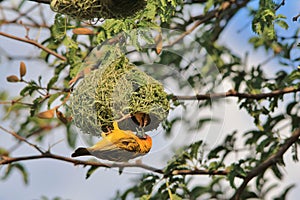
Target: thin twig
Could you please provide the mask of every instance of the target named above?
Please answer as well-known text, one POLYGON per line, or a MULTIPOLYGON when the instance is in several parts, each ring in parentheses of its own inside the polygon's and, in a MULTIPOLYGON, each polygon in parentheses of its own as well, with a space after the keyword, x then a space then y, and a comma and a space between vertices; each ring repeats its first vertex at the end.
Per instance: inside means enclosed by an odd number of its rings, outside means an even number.
POLYGON ((42 148, 40 148, 36 145, 30 142, 13 131, 10 131, 1 126, 0 125, 0 129, 7 133, 11 134, 13 136, 17 139, 22 142, 24 142, 33 147, 42 154, 45 152, 40 149, 42 148))
POLYGON ((297 15, 292 18, 293 21, 297 21, 300 16, 300 14, 297 15))
POLYGON ((196 28, 205 22, 212 19, 216 16, 219 11, 218 9, 211 11, 203 15, 196 17, 200 20, 195 21, 193 26, 180 35, 180 36, 170 43, 167 45, 163 47, 165 48, 170 47, 179 42, 186 36, 193 32, 196 28))
POLYGON ((283 1, 279 4, 277 6, 275 9, 276 10, 278 10, 280 7, 285 5, 285 0, 281 0, 283 1))
MULTIPOLYGON (((196 169, 194 170, 176 170, 172 171, 171 175, 221 175, 225 176, 228 175, 229 171, 225 170, 208 170, 200 169, 196 169)), ((245 177, 239 176, 237 177, 243 178, 245 177)))
POLYGON ((274 54, 269 57, 265 59, 265 60, 258 64, 258 66, 263 66, 267 64, 274 59, 274 58, 278 55, 274 54))
POLYGON ((237 190, 231 199, 234 200, 239 200, 241 195, 248 184, 253 178, 262 173, 270 167, 278 162, 283 159, 283 156, 286 151, 299 139, 300 133, 300 129, 297 129, 297 130, 293 132, 292 136, 285 140, 285 141, 281 146, 278 151, 263 162, 259 165, 250 171, 245 178, 243 182, 237 190))
MULTIPOLYGON (((204 22, 204 20, 198 20, 200 21, 196 21, 194 25, 189 29, 183 33, 177 38, 169 44, 163 47, 165 48, 170 47, 179 42, 187 35, 194 31, 196 28, 204 22)), ((206 18, 205 22, 207 20, 206 18)))
POLYGON ((39 25, 39 23, 37 23, 34 19, 29 16, 27 16, 28 14, 29 13, 34 10, 34 9, 38 7, 38 4, 37 4, 35 5, 34 5, 29 8, 24 12, 21 12, 21 11, 17 9, 16 11, 18 11, 19 16, 17 16, 14 20, 13 18, 12 22, 16 22, 21 18, 25 16, 28 18, 26 19, 28 19, 36 25, 39 25))
POLYGON ((1 21, 1 23, 2 25, 11 24, 18 26, 24 26, 32 28, 36 28, 40 29, 44 28, 49 29, 50 27, 46 24, 42 23, 42 24, 35 25, 37 24, 32 24, 23 22, 21 23, 17 21, 5 20, 5 19, 1 21))
POLYGON ((0 101, 0 105, 11 105, 18 104, 26 106, 33 106, 33 104, 29 103, 28 103, 17 101, 11 100, 13 101, 0 101))
POLYGON ((235 9, 243 7, 243 6, 247 5, 247 3, 251 0, 246 0, 242 2, 239 3, 235 0, 231 0, 233 1, 226 2, 226 7, 225 4, 223 4, 219 7, 214 10, 208 12, 204 14, 192 18, 193 20, 197 19, 198 20, 194 22, 193 26, 180 35, 180 36, 173 41, 168 44, 169 45, 164 46, 164 48, 166 47, 170 47, 179 42, 186 36, 193 32, 194 30, 202 24, 216 17, 220 16, 221 13, 230 8, 232 4, 236 4, 236 8, 235 9))
POLYGON ((272 91, 268 93, 250 94, 252 93, 239 93, 234 90, 230 90, 224 93, 203 94, 199 94, 192 96, 173 96, 172 99, 173 101, 180 100, 186 100, 184 101, 191 100, 201 100, 216 99, 228 97, 237 97, 241 99, 245 98, 250 99, 260 100, 261 99, 279 96, 279 95, 283 95, 289 93, 293 93, 298 92, 300 91, 300 87, 297 87, 291 86, 285 88, 272 91))
POLYGON ((63 56, 55 52, 48 48, 33 40, 22 38, 9 34, 2 32, 0 32, 0 35, 16 40, 31 44, 40 48, 48 53, 53 55, 62 60, 65 61, 67 60, 66 57, 63 56))

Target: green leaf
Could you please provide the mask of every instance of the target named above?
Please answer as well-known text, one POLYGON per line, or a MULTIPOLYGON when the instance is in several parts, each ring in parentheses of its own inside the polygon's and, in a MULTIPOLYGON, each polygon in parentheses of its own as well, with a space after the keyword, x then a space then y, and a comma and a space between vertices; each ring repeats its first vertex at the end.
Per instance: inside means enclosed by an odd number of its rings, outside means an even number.
POLYGON ((176 194, 172 194, 171 197, 172 200, 182 200, 182 198, 176 194))
POLYGON ((2 156, 9 156, 9 151, 4 148, 0 147, 0 159, 1 157, 2 156))
POLYGON ((289 26, 285 21, 281 20, 277 20, 276 23, 278 25, 282 28, 286 30, 290 27, 289 26))
POLYGON ((279 14, 276 16, 276 19, 287 19, 287 17, 285 15, 279 14))
POLYGON ((77 137, 77 135, 73 130, 71 124, 69 124, 71 123, 67 124, 66 128, 67 132, 67 140, 68 144, 71 148, 75 148, 76 141, 77 137))
POLYGON ((197 159, 199 154, 199 149, 203 142, 201 141, 197 141, 199 142, 195 142, 195 143, 191 145, 191 154, 190 152, 191 157, 197 159))
POLYGON ((28 183, 28 174, 24 166, 18 163, 13 163, 15 164, 9 164, 6 169, 6 171, 3 177, 2 176, 2 180, 6 180, 10 175, 12 171, 17 170, 20 172, 23 178, 24 183, 27 185, 28 183))
POLYGON ((263 10, 261 14, 261 19, 265 22, 269 22, 269 24, 271 20, 275 18, 275 13, 273 9, 266 9, 264 10, 263 10))
POLYGON ((241 196, 241 199, 260 199, 257 197, 259 197, 255 192, 246 190, 246 191, 243 192, 241 196))
POLYGON ((294 162, 298 162, 299 161, 298 154, 298 146, 296 142, 292 147, 292 158, 294 162))
POLYGON ((215 118, 210 118, 212 117, 208 118, 202 118, 197 121, 198 125, 197 129, 199 130, 200 129, 204 127, 207 123, 214 122, 218 122, 219 120, 215 118))
POLYGON ((27 184, 28 184, 28 174, 24 166, 20 164, 16 163, 18 164, 14 164, 14 167, 17 168, 22 175, 24 183, 27 184))
POLYGON ((97 35, 97 43, 100 44, 106 40, 107 38, 106 39, 106 34, 104 30, 101 30, 97 35))
POLYGON ((47 104, 48 107, 48 111, 51 107, 51 105, 60 95, 61 97, 61 93, 55 93, 51 95, 48 100, 48 106, 47 104))
POLYGON ((209 188, 202 186, 197 186, 193 188, 190 193, 191 197, 191 199, 198 199, 198 197, 208 192, 209 192, 210 188, 209 188))
POLYGON ((236 189, 236 187, 234 181, 236 177, 241 176, 245 177, 247 175, 245 171, 241 166, 241 164, 245 161, 243 160, 239 160, 239 163, 235 163, 231 164, 230 169, 230 171, 227 176, 228 179, 231 187, 236 189))
POLYGON ((140 200, 149 200, 151 198, 151 194, 145 194, 138 199, 140 200))
POLYGON ((210 163, 208 167, 208 170, 211 171, 217 170, 220 166, 220 163, 216 161, 214 161, 210 163))
POLYGON ((288 186, 283 193, 279 196, 273 199, 276 200, 285 200, 288 198, 286 197, 290 190, 294 188, 294 187, 297 185, 293 184, 289 186, 288 186))
POLYGON ((272 141, 272 138, 266 137, 268 138, 265 138, 262 142, 261 140, 260 144, 258 144, 256 148, 257 152, 263 152, 263 150, 269 146, 272 141))
POLYGON ((53 76, 50 80, 47 85, 47 90, 49 91, 52 87, 57 81, 58 79, 58 75, 54 75, 56 76, 53 76))
POLYGON ((211 7, 212 9, 212 7, 214 4, 215 0, 208 0, 205 5, 204 9, 204 13, 207 13, 208 12, 211 7))
POLYGON ((51 27, 51 33, 54 38, 54 39, 59 41, 63 39, 66 34, 66 26, 67 20, 64 16, 60 14, 56 14, 55 17, 55 21, 53 25, 51 27))
POLYGON ((49 200, 49 198, 45 196, 41 196, 41 200, 49 200))
POLYGON ((300 80, 300 72, 297 70, 295 70, 291 72, 285 79, 286 82, 290 84, 294 82, 296 79, 297 81, 300 80))
POLYGON ((28 85, 20 91, 20 95, 22 96, 31 95, 40 88, 35 81, 30 81, 28 85))
POLYGON ((208 155, 208 159, 219 158, 220 157, 219 153, 222 151, 226 151, 226 148, 223 146, 219 146, 210 151, 208 155))
POLYGON ((66 47, 75 49, 79 48, 78 47, 77 41, 76 43, 73 39, 72 41, 72 38, 68 36, 67 35, 64 39, 63 43, 66 47))
POLYGON ((277 178, 281 180, 283 175, 282 174, 280 170, 279 169, 278 165, 277 164, 273 164, 275 165, 271 165, 273 166, 271 167, 272 171, 277 178))
POLYGON ((167 4, 166 0, 160 0, 162 7, 163 10, 164 8, 164 6, 165 8, 167 4))
POLYGON ((264 39, 260 37, 252 37, 249 39, 249 43, 252 43, 255 49, 263 45, 264 43, 264 39))
POLYGON ((91 166, 88 170, 86 174, 86 179, 87 179, 100 167, 98 166, 91 166))
POLYGON ((0 91, 0 100, 2 100, 3 101, 8 99, 8 92, 6 91, 0 91))

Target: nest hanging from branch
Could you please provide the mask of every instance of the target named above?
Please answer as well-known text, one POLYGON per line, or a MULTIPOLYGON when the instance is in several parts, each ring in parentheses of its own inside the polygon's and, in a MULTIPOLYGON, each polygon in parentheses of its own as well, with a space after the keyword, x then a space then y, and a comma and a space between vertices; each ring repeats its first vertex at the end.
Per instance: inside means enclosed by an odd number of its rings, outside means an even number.
POLYGON ((53 11, 63 14, 65 14, 78 19, 83 19, 90 20, 95 18, 99 19, 103 18, 105 19, 116 18, 114 19, 126 18, 132 16, 137 12, 145 8, 146 4, 146 0, 51 0, 50 6, 53 11))
POLYGON ((134 123, 130 117, 133 114, 141 112, 149 115, 151 120, 150 124, 143 129, 146 131, 156 129, 162 121, 166 119, 170 108, 169 102, 167 96, 161 83, 137 68, 134 64, 130 63, 128 59, 124 56, 120 56, 111 62, 107 62, 98 69, 93 71, 82 80, 73 92, 70 103, 73 117, 76 126, 80 128, 83 132, 97 136, 99 136, 102 131, 106 132, 109 130, 113 129, 113 121, 118 120, 119 122, 119 127, 124 130, 129 130, 136 131, 138 125, 134 123))

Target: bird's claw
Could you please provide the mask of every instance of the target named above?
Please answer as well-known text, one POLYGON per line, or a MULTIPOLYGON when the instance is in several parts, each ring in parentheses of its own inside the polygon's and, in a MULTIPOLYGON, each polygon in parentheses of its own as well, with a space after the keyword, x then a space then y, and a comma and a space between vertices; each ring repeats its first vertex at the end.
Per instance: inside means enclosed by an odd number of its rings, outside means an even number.
POLYGON ((136 133, 137 137, 139 137, 141 139, 146 139, 147 138, 145 132, 143 128, 136 128, 137 134, 136 133))

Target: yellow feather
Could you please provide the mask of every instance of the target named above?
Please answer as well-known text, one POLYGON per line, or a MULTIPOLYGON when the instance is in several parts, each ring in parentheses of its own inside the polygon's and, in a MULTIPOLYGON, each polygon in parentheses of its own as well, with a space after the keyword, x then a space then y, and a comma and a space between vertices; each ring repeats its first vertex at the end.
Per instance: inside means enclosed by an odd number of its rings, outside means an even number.
POLYGON ((93 146, 82 150, 84 148, 79 148, 81 151, 77 151, 78 149, 72 155, 73 157, 85 155, 89 155, 86 153, 88 152, 92 155, 101 159, 104 159, 112 161, 127 161, 136 157, 141 156, 149 152, 152 146, 152 140, 150 136, 146 135, 146 139, 142 139, 136 136, 132 131, 124 130, 119 129, 117 122, 114 122, 113 125, 114 129, 108 133, 102 133, 102 139, 93 146))

